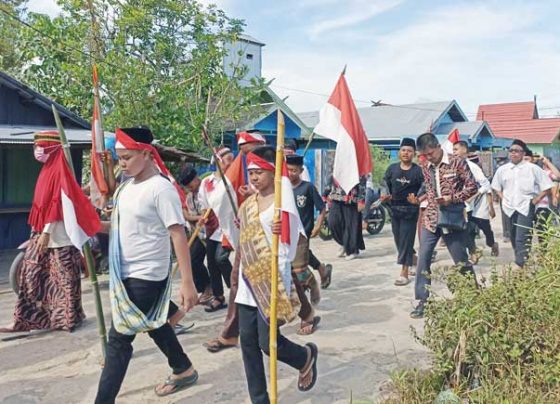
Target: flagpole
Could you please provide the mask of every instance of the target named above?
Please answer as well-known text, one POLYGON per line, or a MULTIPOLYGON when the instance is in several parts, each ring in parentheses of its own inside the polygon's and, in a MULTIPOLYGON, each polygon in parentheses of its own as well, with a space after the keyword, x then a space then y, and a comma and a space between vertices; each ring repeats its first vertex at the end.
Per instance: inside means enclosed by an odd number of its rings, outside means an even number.
POLYGON ((219 163, 220 159, 219 159, 213 146, 209 135, 208 134, 206 127, 202 127, 202 135, 203 139, 207 145, 211 152, 222 180, 224 183, 224 185, 228 199, 232 207, 235 216, 237 217, 238 212, 236 204, 234 201, 230 188, 230 186, 221 167, 219 163))
MULTIPOLYGON (((83 253, 86 260, 86 264, 89 274, 91 283, 93 290, 97 321, 98 333, 100 339, 103 358, 103 365, 105 360, 107 343, 106 330, 99 287, 92 254, 89 242, 86 242, 83 246, 83 253)), ((75 177, 75 173, 70 151, 70 147, 58 112, 54 105, 52 105, 52 109, 58 130, 62 143, 65 156, 72 173, 75 177)))
MULTIPOLYGON (((270 308, 270 320, 269 324, 270 328, 269 334, 270 370, 270 400, 271 404, 277 404, 277 310, 278 282, 279 270, 278 266, 279 258, 279 234, 273 234, 272 239, 271 287, 270 308)), ((282 195, 282 170, 284 157, 285 124, 283 114, 279 108, 277 111, 277 141, 276 152, 275 173, 274 182, 275 186, 274 205, 274 216, 273 223, 278 223, 281 219, 280 215, 282 195)))

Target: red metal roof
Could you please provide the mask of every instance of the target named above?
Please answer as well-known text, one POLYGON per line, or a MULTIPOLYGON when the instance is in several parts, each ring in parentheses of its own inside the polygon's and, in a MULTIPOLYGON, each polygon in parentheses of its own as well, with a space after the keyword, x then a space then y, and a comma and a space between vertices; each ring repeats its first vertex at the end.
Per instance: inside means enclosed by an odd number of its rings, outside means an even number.
POLYGON ((538 119, 538 114, 535 101, 523 102, 485 105, 480 105, 477 114, 477 120, 486 120, 497 137, 519 139, 527 143, 542 144, 551 143, 556 139, 560 132, 560 118, 554 118, 538 119))

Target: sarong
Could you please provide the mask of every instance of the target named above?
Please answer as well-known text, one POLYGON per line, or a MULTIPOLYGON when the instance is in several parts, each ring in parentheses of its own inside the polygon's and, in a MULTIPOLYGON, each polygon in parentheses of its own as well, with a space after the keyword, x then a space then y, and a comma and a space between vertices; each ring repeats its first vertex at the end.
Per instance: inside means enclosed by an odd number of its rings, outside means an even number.
POLYGON ((40 234, 34 234, 31 239, 25 253, 22 270, 19 275, 19 292, 14 314, 14 330, 19 331, 27 331, 40 329, 63 330, 72 331, 79 325, 85 317, 81 300, 81 271, 83 267, 83 262, 80 252, 73 246, 58 248, 51 248, 39 253, 35 249, 40 234))
MULTIPOLYGON (((271 280, 272 250, 261 224, 258 205, 255 194, 244 202, 239 211, 241 225, 240 240, 241 261, 243 278, 251 291, 261 315, 268 323, 270 316, 271 280)), ((291 269, 288 261, 285 265, 279 265, 279 270, 277 308, 277 317, 279 324, 284 324, 293 320, 297 315, 300 303, 294 288, 291 287, 291 269)))
POLYGON ((114 207, 112 215, 109 259, 110 281, 110 294, 112 313, 112 318, 115 328, 119 333, 127 335, 133 335, 141 332, 145 332, 159 328, 167 322, 172 281, 170 265, 166 288, 149 312, 145 315, 129 298, 121 278, 121 270, 120 257, 121 259, 119 236, 119 219, 118 198, 122 189, 128 184, 130 180, 120 185, 115 193, 114 200, 114 207))

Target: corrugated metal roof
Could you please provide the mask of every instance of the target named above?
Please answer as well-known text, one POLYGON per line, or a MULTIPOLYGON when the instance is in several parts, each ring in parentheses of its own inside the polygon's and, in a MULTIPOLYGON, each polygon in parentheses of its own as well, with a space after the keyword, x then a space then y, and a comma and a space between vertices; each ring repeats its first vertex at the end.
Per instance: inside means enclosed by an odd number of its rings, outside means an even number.
MULTIPOLYGON (((39 131, 50 130, 57 130, 53 127, 20 126, 0 126, 0 144, 29 144, 33 143, 33 134, 39 131)), ((82 129, 64 129, 70 144, 76 144, 91 145, 91 130, 82 129)))
POLYGON ((481 105, 478 110, 477 119, 483 116, 490 126, 496 137, 519 139, 527 143, 540 144, 548 144, 558 139, 560 131, 560 118, 550 118, 538 119, 538 115, 535 101, 530 102, 508 103, 503 104, 481 105))
MULTIPOLYGON (((443 115, 452 110, 455 119, 464 121, 468 120, 455 101, 444 101, 440 102, 424 103, 398 105, 384 105, 375 107, 357 108, 365 131, 369 140, 394 139, 399 139, 406 136, 411 136, 415 137, 429 130, 432 125, 436 123, 443 115)), ((312 128, 316 126, 319 120, 319 111, 297 113, 304 124, 312 128)))
POLYGON ((538 118, 538 113, 536 108, 536 104, 533 100, 529 102, 522 102, 508 103, 492 104, 480 105, 477 114, 477 120, 485 120, 489 122, 495 121, 514 120, 525 120, 538 118))
POLYGON ((485 121, 480 121, 476 121, 462 122, 456 122, 444 124, 439 125, 437 129, 437 134, 449 134, 453 129, 458 129, 461 136, 466 136, 470 141, 475 141, 477 137, 481 134, 485 134, 491 137, 495 137, 491 129, 485 121))

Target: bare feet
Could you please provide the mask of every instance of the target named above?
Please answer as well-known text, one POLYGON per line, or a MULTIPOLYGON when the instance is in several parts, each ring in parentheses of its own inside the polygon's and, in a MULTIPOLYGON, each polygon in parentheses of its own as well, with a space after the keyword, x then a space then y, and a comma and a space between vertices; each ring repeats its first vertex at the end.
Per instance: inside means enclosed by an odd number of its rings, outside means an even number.
POLYGON ((230 348, 237 346, 238 342, 238 337, 228 338, 224 338, 220 336, 218 338, 212 339, 203 344, 209 352, 216 353, 220 351, 225 349, 230 348))
POLYGON ((177 312, 172 316, 168 319, 169 324, 173 327, 174 327, 184 318, 186 314, 185 312, 181 310, 177 310, 177 312))

